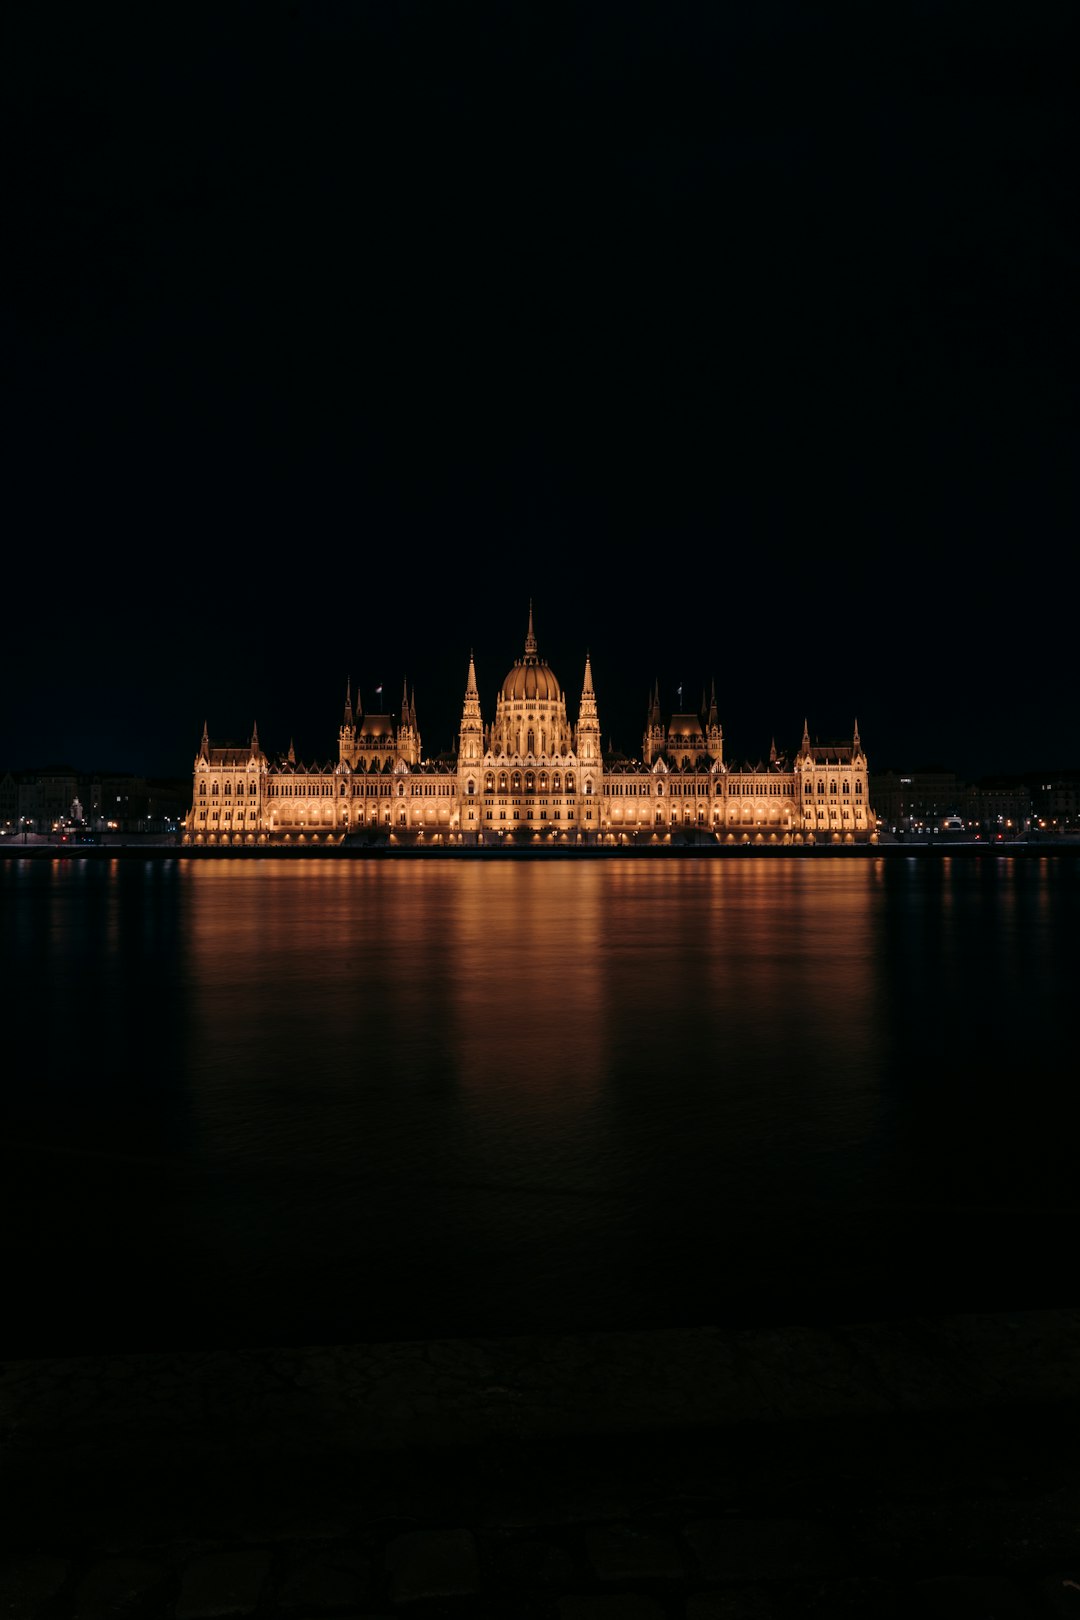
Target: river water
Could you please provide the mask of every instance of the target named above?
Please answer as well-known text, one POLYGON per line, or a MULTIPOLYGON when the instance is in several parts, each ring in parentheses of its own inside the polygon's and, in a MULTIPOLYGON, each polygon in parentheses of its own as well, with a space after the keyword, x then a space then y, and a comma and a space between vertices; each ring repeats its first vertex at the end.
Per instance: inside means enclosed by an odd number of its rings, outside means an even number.
POLYGON ((862 1318, 905 1311, 1075 1304, 1074 1255, 1080 1228, 1080 1105, 1075 1045, 1080 969, 1080 862, 927 860, 286 862, 0 862, 0 960, 4 989, 4 1349, 9 1354, 674 1325, 862 1318))

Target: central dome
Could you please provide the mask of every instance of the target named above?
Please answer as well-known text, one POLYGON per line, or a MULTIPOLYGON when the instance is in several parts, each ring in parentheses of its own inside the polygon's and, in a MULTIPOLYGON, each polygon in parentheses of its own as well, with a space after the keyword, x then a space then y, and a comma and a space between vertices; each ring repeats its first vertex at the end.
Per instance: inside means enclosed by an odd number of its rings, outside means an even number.
POLYGON ((546 701, 558 701, 561 696, 559 684, 548 664, 536 658, 527 658, 517 662, 504 681, 501 694, 503 699, 509 701, 535 700, 546 701))
POLYGON ((559 683, 547 663, 539 658, 533 627, 532 607, 530 603, 528 631, 526 637, 524 658, 517 660, 503 683, 501 697, 503 701, 519 701, 532 700, 557 702, 562 698, 559 683))

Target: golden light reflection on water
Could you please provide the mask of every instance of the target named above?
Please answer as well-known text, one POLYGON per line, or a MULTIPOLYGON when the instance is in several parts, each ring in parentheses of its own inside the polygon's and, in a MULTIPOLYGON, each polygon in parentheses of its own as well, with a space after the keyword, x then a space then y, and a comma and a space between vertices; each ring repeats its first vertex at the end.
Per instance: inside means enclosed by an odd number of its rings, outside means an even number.
MULTIPOLYGON (((872 934, 878 887, 864 865, 749 863, 278 863, 196 864, 187 875, 188 972, 201 1062, 194 1090, 208 1152, 234 1152, 251 1124, 249 1105, 280 1084, 308 1087, 311 1117, 281 1134, 276 1150, 285 1159, 349 1152, 349 1132, 336 1143, 318 1123, 318 1110, 394 1089, 457 1111, 459 1127, 489 1171, 538 1154, 543 1142, 586 1134, 603 1161, 624 1099, 661 1114, 693 1070, 687 1113, 673 1109, 666 1130, 704 1124, 713 1132, 728 1106, 764 1153, 772 1127, 767 1106, 744 1106, 748 1092, 790 1108, 807 1123, 843 1103, 845 1140, 873 1129, 879 1040, 872 934)), ((748 1150, 730 1131, 720 1155, 748 1150)), ((589 1174, 578 1152, 573 1173, 589 1174)))
POLYGON ((12 1114, 0 1151, 20 1221, 1 1252, 12 1300, 36 1298, 43 1266, 55 1281, 54 1349, 74 1320, 141 1323, 153 1295, 165 1343, 175 1331, 178 1297, 194 1343, 227 1331, 259 1341, 707 1320, 895 1308, 901 1282, 910 1308, 985 1308, 1047 1301, 1058 1276, 1044 1230, 1078 1236, 1075 1149, 1080 1117, 1069 1057, 1080 944, 1080 862, 862 861, 212 862, 0 867, 0 938, 13 1050, 34 1051, 34 1062, 5 1077, 12 1114))

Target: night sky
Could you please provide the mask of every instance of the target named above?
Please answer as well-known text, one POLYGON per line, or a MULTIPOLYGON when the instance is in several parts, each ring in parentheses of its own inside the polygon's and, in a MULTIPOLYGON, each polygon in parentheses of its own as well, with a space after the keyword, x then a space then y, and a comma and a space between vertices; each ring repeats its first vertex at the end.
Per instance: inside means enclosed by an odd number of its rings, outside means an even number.
POLYGON ((3 629, 0 769, 55 761, 168 775, 188 772, 205 717, 215 741, 246 737, 256 717, 265 747, 331 757, 348 676, 370 708, 380 682, 396 710, 404 676, 414 685, 426 751, 454 741, 471 647, 485 714, 522 643, 531 595, 540 645, 576 706, 589 648, 605 740, 636 754, 653 680, 668 711, 715 679, 729 755, 756 758, 801 736, 847 737, 857 713, 873 768, 939 763, 970 773, 1080 764, 1075 722, 1077 143, 1070 6, 995 5, 814 8, 768 0, 740 5, 261 4, 6 9, 0 49, 9 174, 5 201, 3 629))

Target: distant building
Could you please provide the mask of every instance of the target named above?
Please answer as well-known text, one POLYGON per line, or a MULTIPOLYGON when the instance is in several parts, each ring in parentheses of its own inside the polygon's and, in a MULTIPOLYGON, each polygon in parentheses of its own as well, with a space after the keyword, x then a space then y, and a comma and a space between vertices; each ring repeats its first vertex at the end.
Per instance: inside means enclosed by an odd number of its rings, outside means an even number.
POLYGON ((1044 773, 1028 778, 1032 799, 1032 818, 1040 830, 1057 831, 1074 831, 1080 828, 1080 772, 1068 771, 1057 773, 1044 773))
POLYGON ((954 772, 942 770, 917 770, 910 772, 888 771, 871 775, 870 790, 875 810, 882 828, 892 831, 911 830, 932 830, 950 818, 966 817, 968 790, 954 772))
POLYGON ((577 721, 569 721, 564 691, 538 650, 531 609, 523 653, 502 682, 492 722, 483 720, 474 661, 469 662, 456 754, 432 760, 423 756, 414 695, 404 690, 400 715, 362 712, 347 689, 336 761, 300 763, 292 750, 272 758, 261 749, 256 727, 245 746, 212 746, 206 727, 194 762, 192 799, 184 839, 195 843, 336 842, 349 835, 491 843, 518 836, 551 841, 621 842, 662 839, 789 843, 873 841, 877 823, 870 806, 867 762, 856 723, 851 741, 826 746, 812 745, 805 723, 800 747, 790 760, 771 747, 767 762, 726 763, 715 694, 700 713, 661 714, 658 690, 650 696, 640 760, 604 753, 591 665, 587 655, 577 721))
POLYGON ((1032 800, 1031 789, 1026 781, 1015 777, 987 777, 972 785, 968 791, 969 816, 982 830, 990 832, 1023 832, 1029 828, 1032 817, 1032 800))
POLYGON ((7 770, 0 778, 0 835, 10 835, 19 830, 18 824, 19 804, 19 783, 17 777, 7 770))
POLYGON ((101 833, 165 833, 177 831, 186 816, 189 800, 188 784, 172 780, 148 779, 128 773, 121 774, 85 773, 68 766, 53 766, 7 774, 0 781, 0 829, 6 836, 22 832, 45 835, 77 824, 101 833))

